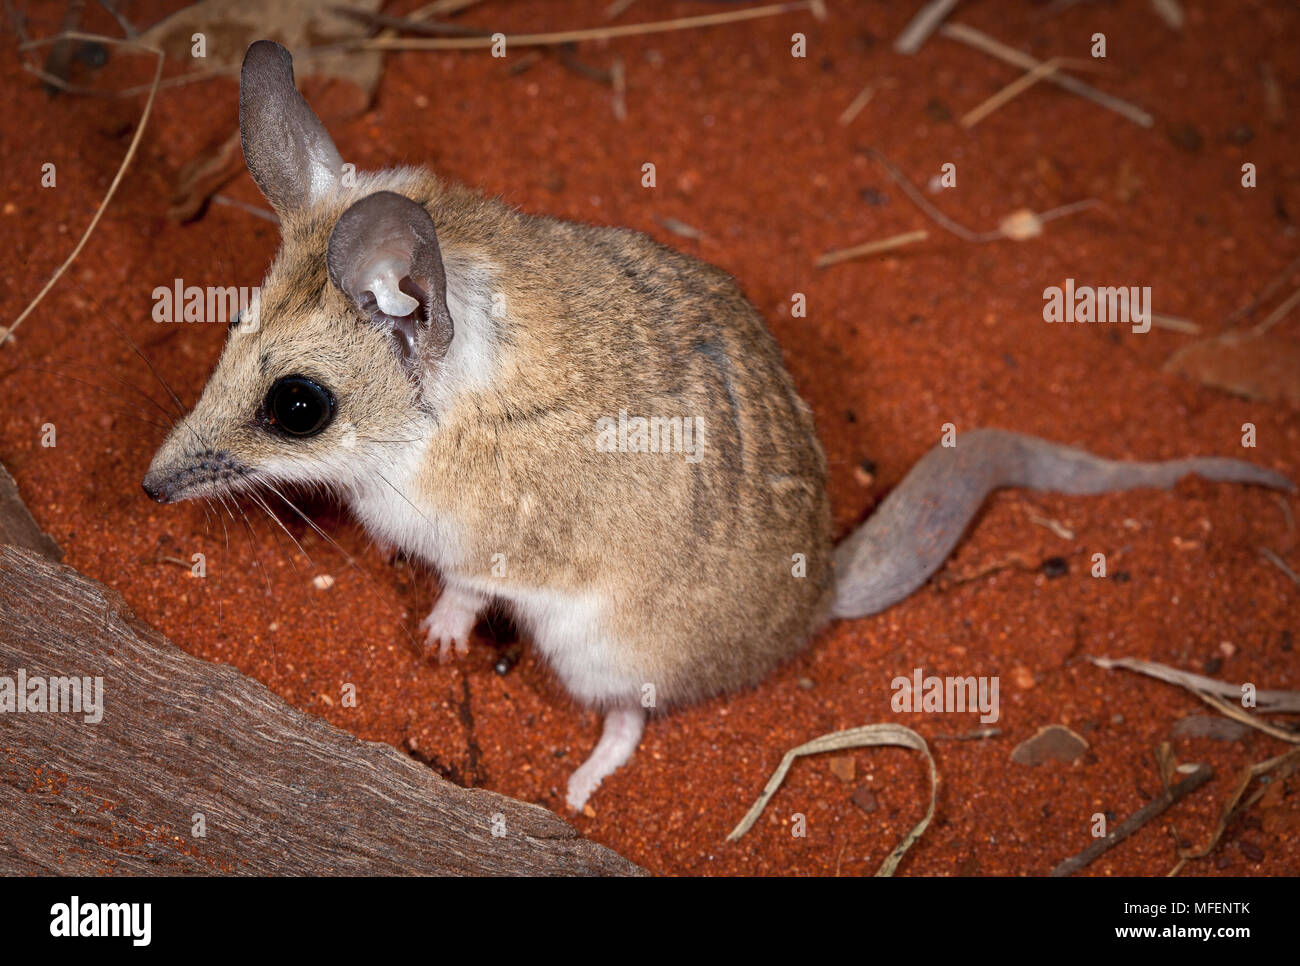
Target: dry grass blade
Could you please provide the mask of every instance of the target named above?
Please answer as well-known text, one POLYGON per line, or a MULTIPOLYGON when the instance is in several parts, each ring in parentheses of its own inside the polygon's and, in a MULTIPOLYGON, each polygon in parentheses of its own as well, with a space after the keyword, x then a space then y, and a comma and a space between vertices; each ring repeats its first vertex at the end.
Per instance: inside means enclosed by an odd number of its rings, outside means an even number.
POLYGON ((1006 239, 1021 241, 1041 235, 1046 222, 1097 206, 1100 202, 1095 199, 1088 199, 1067 204, 1040 214, 1023 208, 1013 212, 1000 220, 997 230, 977 233, 948 217, 931 203, 921 192, 892 162, 876 149, 870 147, 866 153, 883 167, 889 176, 918 208, 938 225, 963 240, 974 243, 982 243, 1006 239))
POLYGON ((1300 287, 1280 304, 1264 319, 1250 331, 1250 337, 1257 337, 1264 334, 1300 303, 1300 287))
POLYGON ((1205 845, 1195 849, 1179 850, 1179 860, 1167 875, 1171 877, 1176 876, 1188 861, 1199 859, 1209 855, 1217 846, 1233 817, 1253 805, 1265 792, 1266 788, 1259 789, 1239 810, 1236 806, 1252 780, 1284 764, 1300 761, 1300 747, 1242 769, 1233 793, 1226 802, 1215 830, 1205 845))
MULTIPOLYGON (((550 33, 505 35, 509 46, 546 46, 594 40, 601 40, 723 25, 803 10, 814 10, 814 0, 796 0, 789 2, 747 8, 725 13, 710 14, 644 23, 590 28, 550 33)), ((396 50, 447 50, 491 47, 494 42, 491 37, 437 38, 376 38, 357 42, 356 46, 365 49, 396 50)))
MULTIPOLYGON (((1024 52, 1008 46, 977 30, 962 24, 949 23, 940 28, 940 33, 949 38, 964 43, 1023 70, 1031 71, 1040 66, 1040 61, 1024 52)), ((1050 82, 1090 101, 1122 115, 1140 126, 1149 128, 1154 125, 1154 118, 1147 112, 1121 99, 1100 91, 1069 75, 1053 72, 1044 78, 1050 82)))
POLYGON ((1260 547, 1259 552, 1262 557, 1267 560, 1279 569, 1296 584, 1300 586, 1300 574, 1298 574, 1275 552, 1269 548, 1265 547, 1260 547))
POLYGON ((1040 81, 1066 67, 1078 69, 1095 69, 1093 64, 1072 58, 1056 57, 1038 64, 1026 73, 997 92, 962 117, 960 122, 963 127, 968 129, 976 125, 984 118, 1040 81))
POLYGON ((958 0, 931 0, 916 13, 903 31, 896 39, 893 46, 896 53, 909 55, 915 54, 929 37, 956 6, 958 0))
POLYGON ((1300 734, 1290 732, 1257 718, 1238 706, 1229 703, 1221 698, 1199 691, 1192 691, 1198 698, 1224 715, 1285 742, 1293 744, 1300 744, 1300 734))
POLYGON ((875 91, 875 84, 869 84, 856 95, 854 99, 845 109, 838 118, 838 123, 842 126, 847 126, 851 123, 873 98, 875 91))
MULTIPOLYGON (((1106 669, 1123 668, 1181 686, 1190 691, 1206 695, 1237 699, 1241 697, 1240 687, 1162 664, 1133 658, 1110 659, 1102 657, 1089 659, 1096 665, 1106 669)), ((1300 692, 1281 690, 1259 690, 1255 692, 1256 710, 1265 713, 1287 712, 1300 714, 1300 692)))
MULTIPOLYGON (((160 82, 165 58, 161 50, 133 40, 124 40, 94 34, 70 33, 60 36, 70 39, 104 43, 134 48, 154 54, 158 58, 155 73, 141 118, 121 164, 102 201, 74 249, 18 317, 0 336, 0 346, 7 342, 12 334, 41 301, 78 256, 96 227, 120 184, 137 150, 151 113, 160 82)), ((61 38, 49 38, 50 43, 61 38)))
POLYGON ((1200 334, 1201 328, 1199 324, 1183 318, 1155 313, 1151 313, 1151 324, 1157 328, 1193 335, 1200 334))
POLYGON ((928 232, 924 230, 917 230, 845 249, 828 252, 818 257, 814 263, 816 268, 823 268, 851 259, 860 258, 905 246, 928 238, 928 232))
POLYGON ((761 815, 768 802, 779 788, 795 759, 802 756, 855 748, 885 746, 903 747, 922 752, 929 766, 931 787, 929 806, 924 817, 891 852, 876 872, 877 877, 892 876, 903 856, 928 827, 935 810, 939 780, 936 766, 924 738, 910 729, 899 725, 882 723, 845 730, 824 735, 788 751, 753 806, 727 837, 727 841, 736 841, 748 831, 761 815))

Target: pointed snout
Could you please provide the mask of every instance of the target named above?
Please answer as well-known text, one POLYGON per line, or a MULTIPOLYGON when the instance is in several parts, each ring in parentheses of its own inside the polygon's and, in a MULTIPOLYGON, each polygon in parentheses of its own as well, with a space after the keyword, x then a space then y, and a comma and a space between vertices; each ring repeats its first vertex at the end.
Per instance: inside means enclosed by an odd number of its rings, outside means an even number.
POLYGON ((150 498, 159 503, 170 503, 171 499, 165 477, 152 468, 146 474, 142 481, 142 487, 144 491, 150 498))
POLYGON ((207 448, 200 450, 186 450, 169 438, 155 456, 149 469, 142 481, 142 488, 151 499, 164 504, 178 502, 215 489, 225 489, 252 471, 226 451, 207 448))

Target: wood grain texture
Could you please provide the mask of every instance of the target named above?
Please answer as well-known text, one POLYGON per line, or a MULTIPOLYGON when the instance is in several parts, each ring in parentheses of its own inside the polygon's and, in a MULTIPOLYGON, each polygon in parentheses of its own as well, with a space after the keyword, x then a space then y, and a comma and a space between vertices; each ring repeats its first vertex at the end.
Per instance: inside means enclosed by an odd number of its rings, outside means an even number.
POLYGON ((545 809, 490 792, 457 787, 388 745, 358 740, 321 719, 302 713, 235 669, 202 661, 181 651, 133 615, 116 592, 26 549, 0 545, 0 675, 102 677, 103 720, 87 724, 82 713, 0 713, 0 874, 640 874, 643 870, 604 847, 582 839, 576 830, 545 809), (206 837, 191 835, 195 814, 204 816, 206 837))
POLYGON ((27 548, 56 561, 63 559, 63 551, 54 540, 42 531, 21 499, 15 482, 4 466, 0 464, 0 544, 9 544, 27 548))

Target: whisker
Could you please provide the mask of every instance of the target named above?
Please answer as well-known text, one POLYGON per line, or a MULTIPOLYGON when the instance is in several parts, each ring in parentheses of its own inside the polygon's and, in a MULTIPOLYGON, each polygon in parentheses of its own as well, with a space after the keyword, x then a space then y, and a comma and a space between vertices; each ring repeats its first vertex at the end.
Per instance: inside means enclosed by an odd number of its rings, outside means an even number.
MULTIPOLYGON (((291 501, 272 483, 266 480, 259 480, 260 485, 265 486, 278 497, 298 516, 323 539, 343 556, 347 563, 379 592, 379 599, 383 601, 382 589, 376 580, 359 566, 355 560, 343 547, 312 520, 295 504, 291 501)), ((385 600, 385 605, 403 632, 412 643, 419 650, 414 638, 406 628, 405 623, 385 600)))
POLYGON ((126 332, 124 328, 113 319, 90 293, 74 279, 70 277, 69 279, 95 307, 106 321, 115 329, 137 356, 141 359, 178 407, 178 416, 183 416, 187 408, 172 388, 161 375, 152 363, 126 332))
POLYGON ((161 423, 155 419, 141 414, 145 411, 130 400, 100 385, 57 370, 31 365, 17 367, 17 370, 29 370, 65 379, 94 390, 115 399, 136 410, 135 412, 127 412, 111 411, 118 415, 129 416, 164 430, 169 428, 167 424, 161 423))

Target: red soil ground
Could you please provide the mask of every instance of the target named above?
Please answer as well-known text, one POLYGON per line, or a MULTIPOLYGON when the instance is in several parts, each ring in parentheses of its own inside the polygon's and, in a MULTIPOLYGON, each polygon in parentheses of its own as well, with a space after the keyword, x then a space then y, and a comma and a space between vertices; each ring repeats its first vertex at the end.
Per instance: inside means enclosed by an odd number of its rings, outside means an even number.
MULTIPOLYGON (((1121 457, 1239 454, 1242 423, 1257 425, 1259 446, 1245 455, 1300 480, 1300 415, 1283 404, 1245 401, 1162 372, 1162 363, 1192 335, 1045 325, 1041 290, 1063 282, 1152 285, 1156 311, 1197 320, 1208 334, 1300 252, 1300 156, 1292 130, 1300 108, 1300 10, 1288 3, 1185 0, 1186 27, 1172 31, 1140 0, 1050 10, 1042 4, 967 3, 956 17, 1038 57, 1086 56, 1093 32, 1107 34, 1109 73, 1088 80, 1152 111, 1157 124, 1145 129, 1047 84, 1034 87, 969 131, 954 120, 1017 76, 1017 70, 940 36, 909 59, 890 49, 915 4, 833 1, 825 24, 802 12, 725 27, 581 45, 578 56, 595 65, 626 64, 628 120, 614 118, 609 89, 546 58, 521 75, 481 52, 391 54, 370 112, 331 126, 337 144, 361 168, 418 161, 530 211, 639 229, 730 270, 769 321, 825 441, 838 531, 858 523, 950 423, 1015 428, 1121 457), (879 148, 920 183, 953 161, 959 187, 933 198, 952 218, 984 231, 1010 211, 1098 198, 1104 206, 1055 222, 1036 240, 973 245, 934 228, 864 152, 879 148), (927 227, 930 240, 890 255, 815 271, 820 252, 927 227), (1276 76, 1287 121, 1270 123, 1261 64, 1276 76), (836 118, 869 81, 876 97, 847 128, 836 118), (674 218, 704 233, 692 241, 664 228, 674 218), (808 58, 790 57, 792 32, 807 34, 808 58), (1245 161, 1258 165, 1259 188, 1239 186, 1245 161), (643 162, 657 164, 658 188, 640 187, 643 162), (807 293, 807 318, 790 317, 793 292, 807 293)), ((1297 585, 1257 553, 1265 545, 1299 568, 1295 497, 1188 480, 1176 489, 1081 499, 1008 492, 994 498, 943 575, 887 614, 834 625, 756 689, 676 711, 652 723, 633 762, 605 782, 577 827, 657 873, 869 874, 924 812, 928 776, 919 755, 895 748, 851 752, 852 778, 822 758, 800 760, 758 824, 739 844, 723 842, 788 748, 831 730, 896 719, 932 739, 978 728, 973 715, 894 715, 888 682, 900 674, 1001 675, 1001 735, 988 741, 933 741, 942 781, 935 823, 903 862, 902 874, 1041 874, 1088 844, 1092 813, 1131 814, 1161 789, 1152 750, 1169 739, 1179 760, 1212 763, 1215 780, 1088 867, 1090 875, 1164 874, 1178 842, 1207 839, 1242 767, 1286 749, 1261 732, 1235 742, 1169 737, 1175 720, 1209 710, 1176 687, 1088 663, 1087 655, 1133 655, 1266 688, 1299 688, 1297 585), (1009 761, 1015 745, 1049 723, 1065 723, 1090 742, 1079 762, 1026 767, 1009 761), (1066 576, 1013 568, 955 584, 950 579, 1014 555, 1068 560, 1066 576), (1103 551, 1128 582, 1089 577, 1091 553, 1103 551), (1061 521, 1073 540, 1034 523, 1034 516, 1061 521), (807 815, 807 837, 791 837, 791 814, 807 815)), ((482 634, 468 658, 444 668, 417 658, 411 636, 437 595, 434 576, 407 562, 387 563, 345 514, 313 503, 313 517, 356 561, 356 567, 286 512, 302 554, 251 504, 250 527, 194 505, 155 506, 138 485, 163 430, 134 417, 147 414, 78 380, 130 396, 115 379, 163 393, 111 324, 121 325, 186 402, 196 398, 227 334, 220 325, 157 325, 149 319, 155 285, 256 285, 278 243, 273 224, 221 205, 185 227, 164 217, 179 167, 236 124, 237 84, 223 79, 165 90, 123 185, 84 252, 0 356, 0 452, 38 520, 67 549, 67 562, 118 589, 137 612, 194 655, 234 665, 294 703, 360 736, 408 749, 455 779, 562 810, 564 780, 597 740, 598 718, 573 706, 531 651, 504 677, 492 669, 506 643, 482 634), (172 562, 206 554, 206 580, 172 562), (40 446, 44 423, 57 426, 57 447, 40 446), (343 684, 356 685, 358 707, 341 706, 343 684)), ((0 48, 4 90, 0 321, 10 322, 71 250, 120 164, 144 98, 48 97, 21 67, 12 32, 0 48), (57 164, 58 188, 38 187, 43 162, 57 164)), ((1216 853, 1186 873, 1211 875, 1300 873, 1295 775, 1231 826, 1216 853)), ((518 32, 604 24, 605 1, 488 0, 461 21, 518 32)), ((80 69, 74 81, 110 88, 149 81, 150 58, 117 53, 98 76, 80 69)), ((641 0, 619 23, 692 15, 733 5, 641 0)), ((32 7, 32 34, 56 32, 61 3, 32 7)), ((251 205, 265 204, 243 173, 224 192, 251 205)), ((150 1, 130 10, 144 24, 169 9, 150 1)), ((88 28, 115 32, 98 7, 89 4, 88 28)), ((1275 331, 1300 340, 1300 312, 1275 331)))

